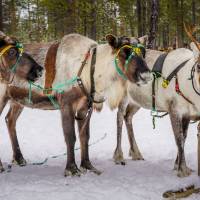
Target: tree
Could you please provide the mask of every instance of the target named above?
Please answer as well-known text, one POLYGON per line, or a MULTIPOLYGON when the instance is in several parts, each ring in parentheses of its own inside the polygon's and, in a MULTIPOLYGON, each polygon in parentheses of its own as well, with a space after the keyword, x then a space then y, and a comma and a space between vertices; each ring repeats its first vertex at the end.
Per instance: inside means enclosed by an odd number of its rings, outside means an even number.
POLYGON ((3 5, 2 0, 0 0, 0 30, 3 31, 3 5))
POLYGON ((97 0, 91 0, 91 19, 92 17, 91 24, 91 30, 90 37, 94 40, 96 40, 97 24, 96 24, 97 22, 97 0))
POLYGON ((143 33, 142 28, 142 15, 141 17, 142 13, 141 4, 141 0, 137 0, 137 15, 138 29, 138 37, 141 37, 143 33))
POLYGON ((158 29, 158 16, 159 4, 158 0, 152 0, 151 15, 150 26, 149 39, 147 47, 150 48, 151 48, 155 49, 156 45, 156 44, 155 40, 158 29))

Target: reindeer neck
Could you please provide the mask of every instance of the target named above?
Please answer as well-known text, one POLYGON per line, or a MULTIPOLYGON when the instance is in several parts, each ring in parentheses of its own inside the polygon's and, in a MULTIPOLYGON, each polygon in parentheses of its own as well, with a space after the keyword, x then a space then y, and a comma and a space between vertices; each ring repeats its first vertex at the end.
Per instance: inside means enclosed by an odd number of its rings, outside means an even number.
POLYGON ((109 77, 114 75, 116 74, 114 66, 114 59, 115 55, 111 47, 107 44, 100 44, 102 45, 98 45, 97 52, 96 64, 95 69, 96 76, 101 76, 109 78, 109 77))
POLYGON ((115 55, 112 49, 108 44, 103 44, 105 45, 98 45, 97 52, 97 60, 96 64, 94 77, 95 81, 95 89, 97 98, 102 99, 103 96, 107 101, 110 108, 113 109, 117 107, 124 96, 126 89, 126 81, 119 76, 116 70, 114 65, 114 61, 115 55))

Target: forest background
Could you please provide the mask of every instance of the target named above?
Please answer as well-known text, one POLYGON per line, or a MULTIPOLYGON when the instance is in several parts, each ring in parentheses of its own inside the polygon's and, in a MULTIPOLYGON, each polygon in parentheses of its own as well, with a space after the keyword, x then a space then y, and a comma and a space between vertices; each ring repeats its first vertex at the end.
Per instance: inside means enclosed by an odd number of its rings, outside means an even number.
MULTIPOLYGON (((104 36, 109 33, 116 35, 137 36, 142 36, 149 33, 151 25, 150 21, 152 12, 152 0, 0 0, 0 29, 6 33, 15 36, 24 42, 46 42, 56 40, 58 40, 66 34, 72 33, 76 32, 82 34, 100 42, 100 41, 104 40, 104 36)), ((158 6, 158 20, 156 34, 156 48, 166 48, 170 46, 182 47, 189 41, 184 31, 183 22, 194 24, 198 27, 200 26, 200 0, 157 0, 158 6)), ((198 29, 195 37, 200 41, 200 30, 198 29)))

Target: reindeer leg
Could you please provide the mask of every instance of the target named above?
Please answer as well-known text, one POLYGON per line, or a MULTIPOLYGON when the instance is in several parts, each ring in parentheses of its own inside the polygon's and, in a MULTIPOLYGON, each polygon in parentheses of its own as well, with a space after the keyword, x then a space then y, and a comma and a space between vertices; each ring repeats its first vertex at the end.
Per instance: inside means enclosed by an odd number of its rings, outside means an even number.
POLYGON ((126 115, 124 117, 127 130, 128 134, 128 137, 130 145, 129 156, 133 157, 132 158, 132 160, 144 160, 144 159, 138 147, 135 139, 134 134, 132 123, 132 119, 134 114, 139 110, 139 107, 131 104, 130 103, 127 107, 126 111, 126 115))
POLYGON ((27 162, 26 161, 23 157, 23 156, 20 149, 17 137, 16 128, 16 122, 18 118, 23 110, 24 107, 18 104, 12 103, 10 106, 10 108, 5 118, 5 119, 9 133, 9 134, 11 141, 13 152, 13 161, 11 162, 18 164, 20 166, 25 166, 27 162))
POLYGON ((75 162, 75 159, 74 148, 76 140, 75 129, 75 115, 73 111, 72 105, 64 104, 61 108, 62 127, 63 127, 64 136, 67 147, 67 161, 66 168, 64 174, 66 176, 80 176, 80 171, 77 166, 75 162))
MULTIPOLYGON (((88 170, 95 173, 95 174, 99 175, 102 173, 94 167, 91 163, 89 157, 89 147, 90 129, 90 116, 88 116, 88 118, 81 120, 79 120, 77 121, 79 130, 79 135, 81 147, 81 163, 80 168, 83 173, 87 171, 88 170)), ((83 118, 86 116, 87 112, 87 105, 86 105, 81 109, 80 109, 78 113, 78 117, 82 119, 83 118)))
MULTIPOLYGON (((183 132, 184 144, 185 142, 185 141, 187 137, 187 133, 189 125, 190 119, 187 117, 183 117, 182 120, 182 126, 183 132)), ((176 158, 174 166, 174 170, 178 170, 178 164, 179 160, 178 155, 177 153, 177 158, 176 158)))
MULTIPOLYGON (((0 97, 0 115, 2 114, 3 108, 4 110, 6 103, 7 105, 8 99, 6 96, 6 88, 7 86, 3 84, 0 84, 0 88, 1 92, 0 97)), ((4 171, 3 165, 1 161, 1 158, 0 160, 0 173, 4 171)))
POLYGON ((125 100, 123 101, 119 104, 117 115, 117 144, 116 148, 114 152, 113 158, 115 163, 118 164, 124 165, 126 164, 124 159, 121 145, 122 130, 124 115, 126 108, 127 105, 126 104, 125 100))
POLYGON ((3 165, 0 159, 0 172, 1 174, 4 170, 3 165))
POLYGON ((187 167, 185 159, 184 151, 184 147, 186 135, 184 137, 183 129, 184 127, 188 127, 184 124, 183 123, 183 117, 181 117, 177 114, 175 105, 172 103, 169 110, 169 113, 172 126, 178 150, 178 174, 176 174, 180 177, 185 177, 190 175, 191 174, 191 170, 187 167))

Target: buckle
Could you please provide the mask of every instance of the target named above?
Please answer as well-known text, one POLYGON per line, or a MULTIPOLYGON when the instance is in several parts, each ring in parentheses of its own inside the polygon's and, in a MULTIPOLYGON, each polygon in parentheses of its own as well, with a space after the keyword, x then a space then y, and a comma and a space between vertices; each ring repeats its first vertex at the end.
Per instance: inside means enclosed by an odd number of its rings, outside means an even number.
POLYGON ((151 116, 157 116, 158 114, 159 113, 155 110, 151 110, 151 116))
POLYGON ((166 89, 168 87, 169 83, 170 82, 166 79, 164 79, 162 83, 162 87, 166 89))

